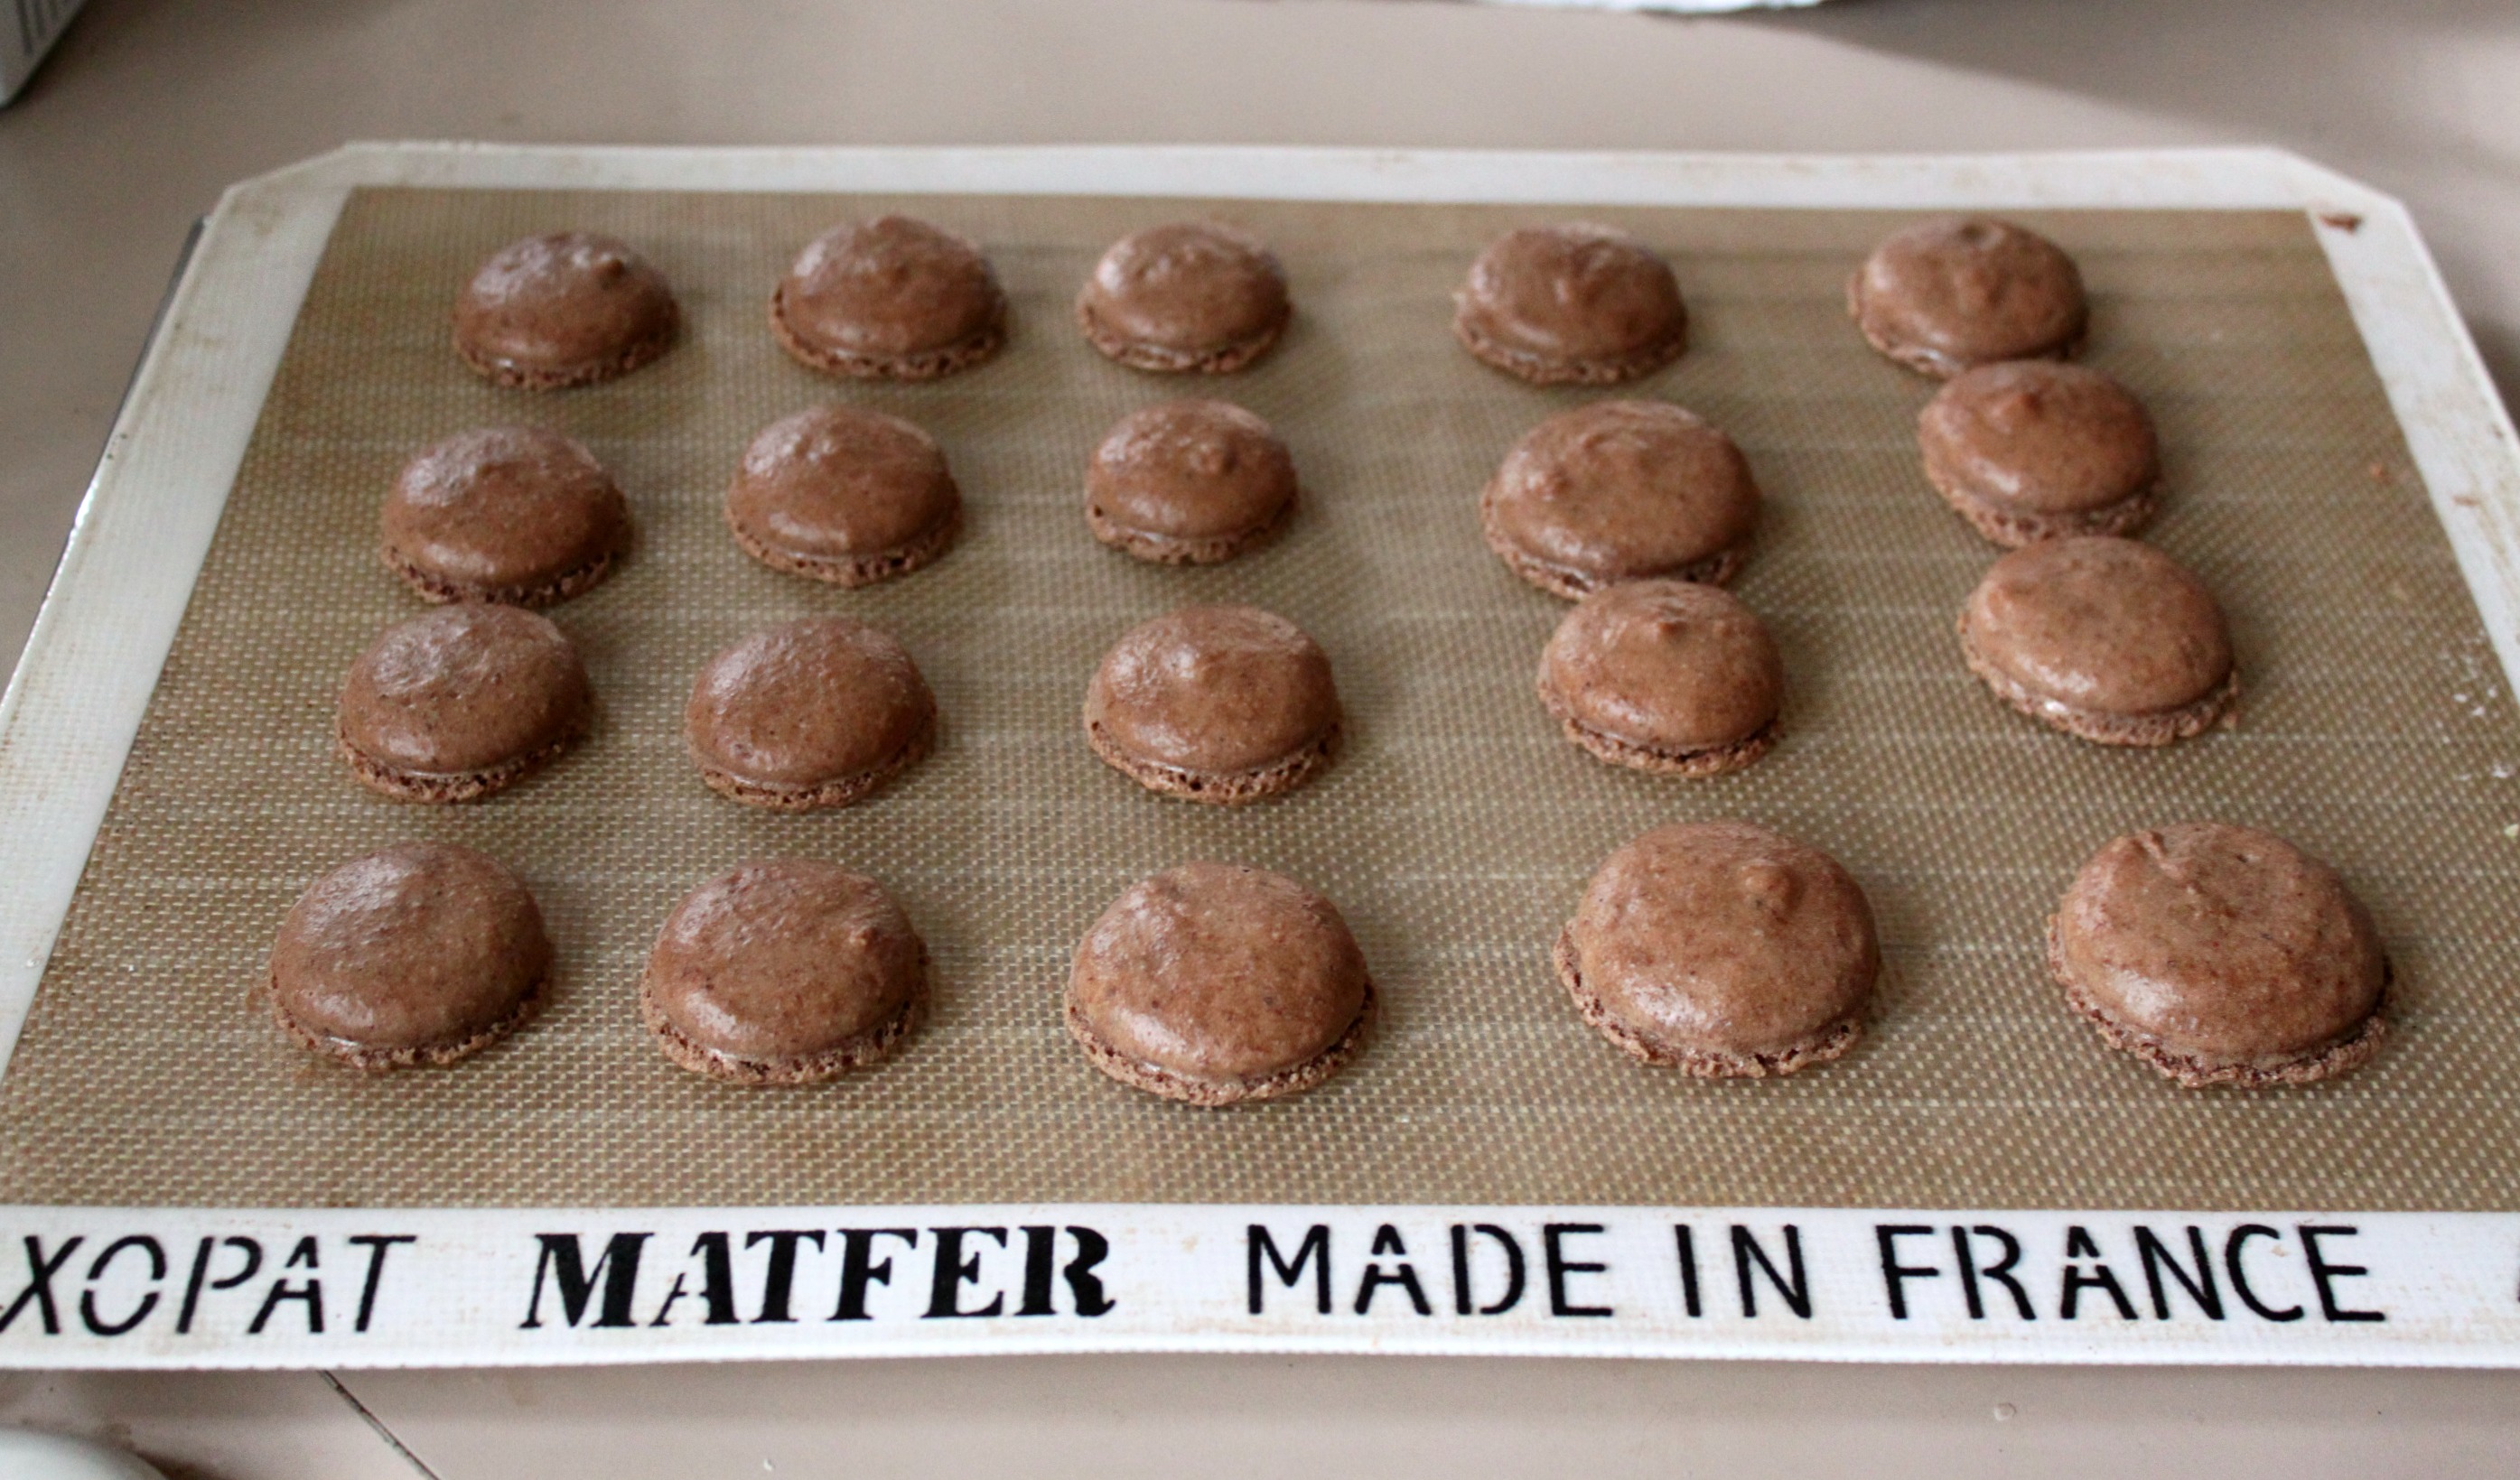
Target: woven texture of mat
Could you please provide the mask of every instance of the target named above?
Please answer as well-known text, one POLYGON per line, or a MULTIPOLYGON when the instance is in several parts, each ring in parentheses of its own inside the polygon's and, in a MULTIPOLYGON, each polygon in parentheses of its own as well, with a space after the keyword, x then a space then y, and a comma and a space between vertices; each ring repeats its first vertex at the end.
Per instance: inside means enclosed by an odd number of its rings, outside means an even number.
POLYGON ((1084 1200, 2499 1209, 2520 1205, 2519 730, 2473 607, 2308 221, 2293 215, 2193 212, 2025 214, 2079 257, 2095 302, 2089 357, 2144 397, 2163 431, 2171 492, 2152 538, 2203 575, 2229 610, 2245 685, 2239 728, 2155 752, 2107 751, 2036 727, 1996 703, 1960 666, 1952 621, 1995 552, 1942 507, 1918 471, 1912 421, 1934 386, 1871 354, 1843 314, 1843 280, 1897 214, 937 197, 913 199, 382 190, 355 194, 330 244, 0 1096, 0 1201, 155 1205, 701 1204, 1084 1200), (1536 657, 1564 605, 1511 578, 1479 542, 1474 499, 1508 444, 1541 418, 1604 392, 1530 389, 1473 363, 1449 336, 1450 293, 1481 243, 1507 226, 1577 214, 1625 226, 1671 255, 1693 313, 1689 353, 1627 392, 1688 404, 1740 440, 1769 500, 1739 593, 1773 624, 1789 676, 1781 744, 1743 775, 1698 783, 1611 770, 1564 742, 1531 692, 1536 657), (603 708, 592 742, 485 805, 428 810, 368 795, 331 752, 336 685, 381 627, 424 609, 376 560, 378 503, 402 461, 440 435, 501 421, 550 424, 587 440, 628 492, 640 538, 613 580, 552 613, 585 650, 603 708), (2280 1092, 2184 1092, 2099 1045, 2045 975, 2042 923, 2082 858, 2117 831, 2196 817, 2268 826, 2335 863, 2373 910, 2396 966, 2395 1032, 2373 1064, 2336 1083, 2280 1092), (1780 1082, 1704 1084, 1630 1062, 1582 1023, 1549 968, 1549 945, 1603 854, 1661 821, 1763 820, 1836 854, 1870 894, 1887 964, 1871 1033, 1849 1058, 1780 1082), (1383 995, 1383 1019, 1347 1073, 1293 1100, 1218 1112, 1162 1103, 1103 1080, 1064 1036, 1057 1007, 1073 942, 1127 883, 1194 856, 1270 866, 1321 887, 1347 912, 1383 995), (933 950, 933 1016, 890 1065, 809 1090, 743 1091, 671 1068, 637 1022, 634 984, 658 922, 685 889, 742 859, 793 853, 843 862, 894 889, 933 950), (388 841, 424 835, 472 844, 512 864, 542 900, 561 960, 548 1011, 510 1042, 452 1069, 372 1076, 315 1060, 275 1030, 260 991, 273 927, 313 875, 388 841), (1077 713, 1096 657, 1126 627, 1182 603, 1252 601, 1299 621, 1331 653, 1351 731, 1338 763, 1291 798, 1228 812, 1145 794, 1088 752, 1077 713), (942 703, 938 752, 868 805, 807 818, 759 814, 705 791, 681 745, 680 706, 703 658, 755 626, 819 611, 863 615, 906 641, 942 703), (718 507, 745 440, 774 418, 830 399, 904 414, 938 436, 967 494, 965 537, 932 568, 855 593, 770 572, 738 552, 718 507), (911 387, 832 382, 790 364, 765 327, 765 298, 794 250, 829 224, 907 208, 983 243, 1014 304, 1009 347, 978 371, 911 387), (1127 410, 1188 392, 1231 397, 1271 420, 1292 445, 1307 501, 1276 545, 1217 569, 1149 568, 1095 544, 1080 508, 1087 454, 1127 410), (661 362, 604 387, 553 395, 494 389, 449 349, 448 306, 475 261, 517 235, 565 227, 617 233, 660 264, 687 309, 686 341, 661 362), (1276 353, 1235 378, 1152 378, 1106 364, 1074 331, 1069 301, 1102 247, 1132 228, 1195 213, 1260 231, 1288 264, 1299 316, 1276 353))

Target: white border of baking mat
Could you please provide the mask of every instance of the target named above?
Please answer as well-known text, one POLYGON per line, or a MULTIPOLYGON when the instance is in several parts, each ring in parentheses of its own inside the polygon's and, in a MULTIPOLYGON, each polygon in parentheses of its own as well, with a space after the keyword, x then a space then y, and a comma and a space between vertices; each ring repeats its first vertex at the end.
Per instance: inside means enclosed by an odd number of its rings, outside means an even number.
MULTIPOLYGON (((1361 1351, 1951 1361, 2520 1366, 2520 1215, 1463 1208, 1241 1208, 1188 1205, 850 1209, 256 1211, 0 1207, 0 1368, 493 1365, 1092 1350, 1361 1351)), ((2506 674, 2520 688, 2520 446, 2463 326, 2403 204, 2278 151, 2207 151, 1912 157, 1380 152, 1263 149, 703 150, 364 144, 231 188, 212 215, 116 423, 0 712, 0 1068, 15 1044, 334 221, 356 186, 1208 196, 1268 199, 1853 208, 2278 208, 2310 211, 2506 674)))

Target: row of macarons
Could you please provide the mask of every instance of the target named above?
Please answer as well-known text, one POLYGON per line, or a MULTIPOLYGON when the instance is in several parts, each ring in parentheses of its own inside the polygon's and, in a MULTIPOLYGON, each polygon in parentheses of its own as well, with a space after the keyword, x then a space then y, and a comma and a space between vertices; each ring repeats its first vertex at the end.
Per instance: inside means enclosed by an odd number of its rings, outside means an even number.
MULTIPOLYGON (((2223 824, 2182 824, 2113 838, 2079 871, 2047 927, 2047 961, 2067 1005, 2102 1037, 2182 1085, 2260 1088, 2323 1080, 2368 1060, 2384 1036, 2389 966, 2368 915, 2331 868, 2271 833, 2223 824)), ((1871 912, 1861 885, 1827 853, 1760 825, 1717 822, 1662 826, 1629 841, 1600 865, 1550 954, 1581 1017, 1633 1058, 1705 1078, 1770 1078, 1841 1057, 1862 1037, 1882 962, 1871 912)), ((1301 1092, 1336 1074, 1359 1051, 1377 1009, 1366 958, 1334 903, 1298 880, 1260 868, 1193 861, 1136 883, 1107 907, 1073 952, 1062 1004, 1065 1024, 1093 1065, 1123 1084, 1180 1102, 1220 1106, 1301 1092)), ((780 858, 743 864, 692 889, 665 918, 637 987, 637 1011, 665 1056, 686 1069, 738 1085, 814 1084, 881 1062, 918 1027, 931 985, 928 950, 902 908, 877 880, 824 861, 780 858)), ((532 893, 495 859, 450 843, 408 841, 342 865, 311 884, 283 919, 270 957, 270 1007, 285 1032, 305 1047, 370 1070, 450 1063, 484 1048, 531 1017, 547 992, 555 957, 532 893)))
MULTIPOLYGON (((1006 340, 1007 297, 984 252, 966 238, 913 217, 888 215, 838 225, 806 245, 769 297, 769 325, 796 361, 831 375, 909 381, 935 380, 988 360, 1006 340)), ((1648 374, 1681 356, 1688 343, 1688 314, 1669 261, 1630 234, 1595 223, 1566 222, 1508 230, 1479 252, 1455 295, 1455 336, 1478 360, 1534 383, 1618 383, 1648 374)), ((1849 307, 1866 337, 1885 354, 1931 374, 1948 375, 1973 364, 2066 354, 2080 341, 2089 316, 2078 268, 2053 243, 2008 222, 1950 216, 1918 222, 1883 240, 1850 281, 1849 307)), ((625 374, 666 353, 679 335, 681 312, 664 275, 631 246, 605 235, 571 231, 524 237, 490 254, 461 291, 453 313, 455 348, 475 371, 503 384, 542 389, 587 385, 625 374)), ((1270 247, 1246 231, 1211 221, 1171 221, 1125 236, 1101 256, 1075 301, 1083 336, 1113 361, 1150 372, 1221 374, 1242 370, 1276 344, 1293 311, 1285 272, 1270 247)))
MULTIPOLYGON (((2001 560, 1963 607, 1959 630, 1965 661, 2004 702, 2058 729, 2106 743, 2158 743, 2199 731, 2228 709, 2237 685, 2219 610, 2203 588, 2147 545, 2109 536, 2039 542, 2001 560), (2166 621, 2189 622, 2189 640, 2159 642, 2166 621)), ((1294 790, 1333 763, 1346 723, 1328 651, 1296 623, 1255 605, 1185 605, 1128 629, 1106 650, 1084 686, 1083 735, 1096 756, 1154 793, 1231 806, 1294 790)), ((496 603, 455 602, 388 627, 352 663, 339 691, 335 739, 353 775, 396 800, 448 803, 488 797, 558 759, 590 732, 595 694, 572 640, 544 614, 496 603)), ((1569 740, 1600 761, 1656 774, 1706 778, 1749 766, 1776 745, 1785 680, 1778 645, 1751 606, 1713 584, 1660 578, 1617 582, 1591 593, 1568 610, 1541 651, 1536 695, 1569 740)), ((913 655, 895 636, 857 618, 831 613, 769 626, 738 639, 700 666, 684 708, 684 740, 705 785, 735 801, 789 812, 858 803, 929 753, 938 728, 938 702, 913 655)))

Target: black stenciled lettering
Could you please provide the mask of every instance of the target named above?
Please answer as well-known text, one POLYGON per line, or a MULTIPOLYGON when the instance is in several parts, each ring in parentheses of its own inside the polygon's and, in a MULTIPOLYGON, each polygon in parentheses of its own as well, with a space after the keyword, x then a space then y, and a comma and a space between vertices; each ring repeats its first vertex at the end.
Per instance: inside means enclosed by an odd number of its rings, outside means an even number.
POLYGON ((1308 1267, 1314 1274, 1316 1314, 1328 1315, 1331 1307, 1329 1260, 1329 1228, 1323 1224, 1312 1225, 1300 1240, 1290 1263, 1264 1225, 1250 1224, 1246 1233, 1247 1306, 1249 1315, 1258 1316, 1264 1313, 1264 1263, 1284 1288, 1294 1289, 1308 1267))
POLYGON ((1598 1235, 1607 1231, 1599 1224, 1552 1224, 1544 1225, 1542 1234, 1544 1265, 1552 1317, 1609 1318, 1615 1313, 1611 1307, 1577 1305, 1569 1296, 1567 1282, 1570 1276, 1606 1273, 1607 1266, 1601 1263, 1569 1261, 1561 1241, 1568 1237, 1598 1235))
POLYGON ((2226 1238, 2224 1256, 2225 1269, 2236 1296, 2252 1313, 2265 1320, 2276 1323, 2287 1323, 2304 1319, 2305 1311, 2299 1304, 2280 1310, 2269 1307, 2257 1295, 2247 1276, 2243 1262, 2248 1240, 2260 1237, 2280 1241, 2281 1234, 2275 1229, 2260 1224, 2246 1224, 2234 1228, 2226 1238))
POLYGON ((192 1265, 176 1327, 178 1335, 191 1332, 202 1290, 231 1290, 258 1275, 263 1258, 261 1246, 255 1238, 240 1236, 218 1238, 204 1236, 200 1240, 192 1265), (243 1255, 243 1261, 236 1274, 204 1283, 216 1247, 233 1247, 243 1255))
MULTIPOLYGON (((321 1334, 326 1330, 321 1280, 313 1276, 294 1285, 284 1275, 274 1279, 246 1332, 249 1335, 261 1335, 281 1303, 299 1302, 308 1334, 321 1334)), ((319 1268, 319 1252, 315 1235, 300 1236, 282 1266, 283 1270, 302 1268, 313 1271, 319 1268)))
POLYGON ((536 1233, 539 1250, 527 1316, 519 1328, 529 1329, 541 1327, 540 1303, 547 1279, 557 1287, 561 1312, 569 1326, 578 1326, 595 1292, 598 1278, 605 1281, 595 1327, 627 1327, 633 1325, 632 1305, 645 1244, 653 1233, 647 1232, 613 1233, 591 1269, 585 1267, 579 1234, 572 1233, 536 1233))
POLYGON ((1023 1226, 1020 1230, 1024 1239, 1024 1256, 1020 1302, 1014 1314, 1018 1317, 1051 1316, 1056 1314, 1053 1298, 1053 1283, 1056 1271, 1056 1226, 1023 1226))
POLYGON ((111 1322, 100 1319, 94 1285, 124 1249, 136 1250, 146 1255, 149 1272, 147 1279, 152 1286, 163 1280, 167 1273, 167 1261, 162 1245, 153 1235, 126 1235, 106 1246, 92 1262, 86 1278, 89 1287, 81 1291, 79 1306, 82 1323, 92 1334, 114 1338, 140 1325, 159 1302, 159 1293, 154 1288, 149 1289, 122 1320, 111 1322))
MULTIPOLYGON (((690 1257, 700 1259, 702 1286, 699 1295, 704 1311, 704 1325, 738 1324, 730 1234, 722 1231, 709 1231, 697 1234, 690 1257)), ((649 1324, 652 1328, 669 1326, 674 1308, 687 1294, 687 1272, 678 1272, 649 1324)))
POLYGON ((665 1326, 670 1323, 672 1313, 681 1300, 689 1295, 686 1273, 678 1272, 660 1301, 655 1313, 648 1323, 652 1328, 665 1326))
POLYGON ((837 1229, 842 1240, 842 1271, 836 1306, 831 1322, 871 1320, 867 1307, 869 1283, 889 1284, 893 1266, 888 1258, 879 1260, 873 1258, 874 1241, 879 1237, 897 1238, 910 1248, 916 1248, 920 1233, 912 1228, 837 1229))
POLYGON ((2025 1288, 2013 1273, 2023 1255, 2019 1240, 2008 1231, 1999 1227, 1982 1225, 1965 1228, 1955 1225, 1951 1231, 1956 1259, 1969 1317, 1973 1320, 1988 1319, 1979 1281, 1983 1279, 2002 1285, 2009 1294, 2020 1320, 2036 1321, 2035 1307, 2025 1288), (2000 1243, 2002 1253, 1997 1263, 1981 1268, 1976 1262, 1973 1238, 1992 1238, 2000 1243))
POLYGON ((2103 1262, 2095 1262, 2092 1271, 2087 1272, 2076 1260, 2099 1261, 2102 1254, 2086 1227, 2069 1225, 2065 1250, 2066 1261, 2060 1299, 2059 1318, 2068 1321, 2077 1320, 2082 1292, 2087 1289, 2101 1289, 2107 1293, 2124 1320, 2137 1320, 2137 1314, 2112 1270, 2103 1262))
POLYGON ((1354 1313, 1360 1316, 1370 1314, 1374 1297, 1384 1284, 1399 1285, 1408 1296, 1414 1309, 1420 1316, 1431 1315, 1431 1309, 1400 1234, 1393 1225, 1379 1225, 1371 1245, 1369 1262, 1360 1280, 1353 1304, 1354 1313), (1379 1261, 1386 1256, 1398 1260, 1396 1270, 1387 1272, 1379 1261))
POLYGON ((354 1331, 364 1333, 369 1329, 387 1256, 392 1246, 404 1243, 417 1243, 417 1235, 359 1234, 348 1236, 347 1243, 369 1247, 369 1258, 354 1324, 354 1331))
POLYGON ((1525 1293, 1527 1269, 1523 1252, 1512 1234, 1499 1226, 1483 1223, 1475 1225, 1452 1225, 1449 1231, 1452 1256, 1453 1301, 1456 1315, 1497 1316, 1514 1308, 1525 1293), (1489 1239, 1504 1253, 1507 1266, 1506 1289, 1493 1303, 1479 1304, 1474 1287, 1470 1241, 1473 1236, 1489 1239))
POLYGON ((793 1323, 790 1309, 799 1243, 810 1241, 819 1252, 825 1247, 825 1235, 822 1230, 776 1230, 747 1232, 743 1244, 746 1250, 763 1241, 770 1244, 758 1314, 752 1323, 793 1323))
POLYGON ((1061 1271, 1062 1278, 1069 1288, 1075 1314, 1085 1318, 1098 1318, 1107 1314, 1116 1307, 1116 1301, 1108 1295, 1100 1277, 1094 1273, 1109 1254, 1110 1246, 1106 1237, 1090 1227, 1068 1226, 1066 1230, 1078 1250, 1061 1271))
POLYGON ((1755 1264, 1794 1316, 1809 1320, 1813 1310, 1797 1225, 1782 1225, 1788 1269, 1781 1275, 1765 1248, 1748 1227, 1736 1224, 1730 1227, 1738 1297, 1744 1319, 1757 1319, 1759 1314, 1752 1271, 1755 1264))
POLYGON ((2157 1320, 2172 1319, 2163 1276, 2165 1271, 2209 1320, 2224 1321, 2224 1310, 2211 1260, 2201 1229, 2190 1224, 2184 1231, 2194 1269, 2181 1265, 2176 1254, 2145 1226, 2136 1225, 2135 1235, 2150 1300, 2157 1320))
POLYGON ((2369 1270, 2362 1266, 2328 1263, 2319 1242, 2322 1237, 2351 1237, 2360 1234, 2357 1226, 2300 1225, 2297 1229, 2324 1320, 2330 1323, 2378 1323, 2388 1319, 2383 1311, 2345 1309, 2337 1301, 2332 1281, 2346 1278, 2368 1278, 2369 1270))
POLYGON ((7 1332, 30 1302, 36 1306, 45 1335, 56 1335, 61 1333, 60 1317, 51 1281, 84 1240, 84 1235, 71 1235, 49 1259, 44 1255, 40 1235, 23 1235, 23 1244, 29 1276, 28 1282, 0 1314, 0 1332, 7 1332))
POLYGON ((1677 1265, 1682 1285, 1686 1315, 1693 1319, 1700 1318, 1703 1314, 1697 1260, 1692 1227, 1685 1224, 1674 1225, 1677 1265))
POLYGON ((930 1230, 936 1240, 929 1305, 922 1319, 984 1318, 1002 1315, 1004 1304, 1003 1292, 993 1295, 986 1306, 971 1311, 960 1308, 960 1293, 964 1285, 977 1283, 981 1256, 975 1251, 967 1260, 962 1253, 964 1237, 976 1234, 993 1238, 1002 1248, 1008 1245, 1008 1231, 1004 1228, 946 1228, 930 1230))
POLYGON ((203 1235, 199 1239, 181 1302, 175 1330, 180 1334, 189 1332, 196 1313, 212 1253, 217 1243, 215 1236, 203 1235))
POLYGON ((1900 1264, 1896 1240, 1904 1236, 1930 1236, 1937 1231, 1930 1225, 1876 1225, 1875 1231, 1881 1271, 1890 1310, 1894 1320, 1909 1320, 1904 1284, 1908 1279, 1940 1278, 1942 1273, 1938 1266, 1907 1266, 1900 1264))

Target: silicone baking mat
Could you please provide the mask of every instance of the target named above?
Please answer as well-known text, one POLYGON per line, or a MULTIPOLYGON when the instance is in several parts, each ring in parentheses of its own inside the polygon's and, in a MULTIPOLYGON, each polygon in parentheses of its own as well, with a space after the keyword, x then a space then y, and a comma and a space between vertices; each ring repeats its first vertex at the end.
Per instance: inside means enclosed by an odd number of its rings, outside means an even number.
POLYGON ((2245 685, 2239 728, 2152 753, 2088 747, 2001 709, 1959 666, 1951 621, 1994 553, 1941 507, 1917 471, 1912 423, 1933 387, 1869 353, 1843 316, 1842 281, 1894 212, 371 189, 353 194, 327 249, 0 1094, 0 1202, 186 1206, 1187 1202, 2504 1208, 2520 1181, 2520 933, 2513 928, 2520 733, 2479 620, 2308 220, 2293 212, 2016 212, 2077 255, 2094 295, 2090 361, 2131 383, 2161 425, 2172 494, 2151 538, 2204 575, 2229 610, 2245 685), (1768 497, 1768 519, 1737 591, 1773 624, 1789 676, 1781 744, 1744 775, 1697 784, 1608 769, 1567 746, 1530 694, 1538 649, 1565 607, 1508 576, 1478 541, 1473 501, 1506 446, 1542 417, 1602 393, 1531 389, 1473 364, 1449 337, 1449 292, 1482 242, 1508 226, 1575 214, 1625 226, 1671 256, 1694 315, 1688 355, 1625 392, 1686 403, 1740 440, 1768 497), (464 426, 522 420, 585 438, 629 493, 640 544, 613 580, 553 613, 585 649, 604 708, 594 740, 548 773, 484 805, 438 811, 375 799, 331 755, 334 686, 380 627, 424 609, 375 559, 377 502, 411 451, 464 426), (2183 1092, 2098 1044, 2045 977, 2042 922, 2081 858, 2122 830, 2202 816, 2270 826, 2335 863, 2375 913, 2396 966, 2393 1035, 2375 1062, 2335 1084, 2272 1093, 2183 1092), (1767 821, 1838 855, 1873 900, 1887 964, 1870 1035, 1848 1059, 1778 1082, 1705 1084, 1631 1063, 1581 1023, 1548 967, 1548 945, 1602 855, 1655 823, 1724 816, 1767 821), (1066 1040, 1056 1006, 1073 941, 1129 881, 1194 856, 1275 867, 1322 887, 1347 912, 1384 997, 1382 1021, 1350 1070, 1308 1096, 1219 1113, 1162 1103, 1102 1080, 1066 1040), (669 1067, 635 1019, 634 983, 656 925, 683 890, 744 857, 820 855, 879 876, 924 932, 937 965, 932 1018, 892 1064, 811 1090, 740 1091, 669 1067), (508 1043, 450 1070, 371 1076, 312 1059, 273 1028, 259 991, 272 928, 306 881, 347 857, 414 835, 468 842, 516 866, 541 899, 562 959, 548 1011, 508 1043), (1352 729, 1338 764, 1288 799, 1224 812, 1144 794, 1086 750, 1076 711, 1097 655, 1133 622, 1190 601, 1253 601, 1297 620, 1330 651, 1352 729), (867 805, 808 818, 772 817, 714 798, 682 753, 680 703, 706 654, 759 624, 828 610, 862 615, 902 637, 937 691, 945 721, 937 754, 867 805), (736 457, 760 425, 826 399, 901 413, 940 437, 968 498, 964 540, 933 568, 858 593, 773 574, 738 552, 717 514, 736 457), (923 387, 835 383, 788 363, 764 326, 766 292, 801 243, 838 219, 905 208, 981 241, 1013 300, 1012 341, 989 366, 923 387), (686 342, 659 364, 605 387, 551 396, 494 389, 464 371, 445 341, 448 303, 475 261, 513 236, 563 227, 618 233, 658 261, 688 311, 686 342), (1293 448, 1307 502, 1277 545, 1218 569, 1152 569, 1096 545, 1079 508, 1087 453, 1128 409, 1186 392, 1229 396, 1273 421, 1293 448), (1127 230, 1181 215, 1215 215, 1265 234, 1289 267, 1299 314, 1282 346, 1245 375, 1198 381, 1141 376, 1102 361, 1072 330, 1067 304, 1101 247, 1127 230))

